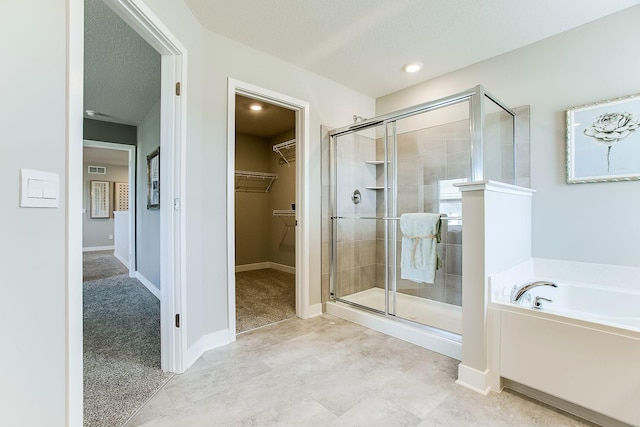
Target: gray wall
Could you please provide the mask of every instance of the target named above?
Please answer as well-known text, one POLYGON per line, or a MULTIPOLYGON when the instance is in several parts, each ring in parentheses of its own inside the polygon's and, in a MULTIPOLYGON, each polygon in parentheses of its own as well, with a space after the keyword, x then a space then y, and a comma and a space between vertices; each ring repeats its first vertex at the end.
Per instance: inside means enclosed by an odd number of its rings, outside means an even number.
POLYGON ((568 185, 565 181, 566 108, 632 94, 639 93, 640 59, 638 55, 625 56, 624 60, 612 65, 610 61, 594 60, 593 52, 611 52, 616 57, 620 55, 619 40, 640 40, 640 5, 500 56, 381 98, 377 99, 377 113, 381 114, 467 89, 481 83, 495 96, 509 106, 530 105, 531 123, 531 187, 536 190, 533 200, 533 253, 534 257, 640 267, 640 225, 635 219, 640 217, 640 197, 635 196, 640 189, 640 181, 628 182, 568 185))
POLYGON ((136 145, 137 135, 137 130, 136 126, 132 126, 84 118, 83 123, 83 135, 84 139, 98 141, 111 142, 132 145, 136 145))
MULTIPOLYGON (((160 290, 160 210, 147 210, 147 179, 146 172, 148 155, 160 146, 160 101, 158 101, 147 114, 138 127, 137 164, 136 225, 136 239, 137 243, 136 252, 136 270, 160 290)), ((160 199, 160 204, 172 202, 160 199)), ((160 186, 164 185, 161 180, 160 186)))
POLYGON ((114 232, 114 225, 113 212, 114 206, 113 202, 114 198, 114 182, 128 182, 128 167, 99 164, 91 164, 94 166, 105 166, 108 174, 104 175, 89 174, 86 163, 83 167, 83 208, 85 211, 83 214, 83 248, 107 246, 113 246, 114 242, 113 238, 109 239, 109 235, 113 236, 114 232), (105 219, 95 219, 90 217, 90 181, 110 181, 110 217, 105 219))

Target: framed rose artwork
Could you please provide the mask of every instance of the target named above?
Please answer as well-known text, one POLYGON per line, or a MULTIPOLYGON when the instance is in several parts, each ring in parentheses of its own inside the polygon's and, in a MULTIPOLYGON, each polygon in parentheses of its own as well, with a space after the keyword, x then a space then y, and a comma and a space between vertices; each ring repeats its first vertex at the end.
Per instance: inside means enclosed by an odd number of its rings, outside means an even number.
POLYGON ((640 180, 640 94, 567 109, 567 183, 579 183, 621 181, 640 180))

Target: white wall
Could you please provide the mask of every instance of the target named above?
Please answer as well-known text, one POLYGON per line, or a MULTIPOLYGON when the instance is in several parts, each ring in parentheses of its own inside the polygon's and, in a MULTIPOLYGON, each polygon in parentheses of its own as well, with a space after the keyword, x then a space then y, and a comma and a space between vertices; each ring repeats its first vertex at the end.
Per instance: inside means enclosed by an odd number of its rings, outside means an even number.
POLYGON ((3 367, 0 377, 0 412, 3 425, 65 425, 66 335, 65 315, 66 305, 65 188, 66 132, 65 128, 66 58, 66 0, 0 1, 0 44, 5 64, 0 69, 0 81, 6 82, 0 104, 0 123, 2 127, 2 139, 0 143, 0 184, 2 191, 0 202, 0 269, 2 273, 3 304, 0 334, 3 338, 0 363, 3 367), (60 174, 61 198, 59 208, 18 208, 19 171, 21 167, 60 174), (47 113, 38 115, 34 127, 34 106, 47 113))
POLYGON ((110 246, 114 245, 113 237, 109 240, 109 235, 113 236, 114 232, 113 206, 114 196, 114 182, 128 182, 128 167, 108 165, 92 162, 91 166, 105 166, 108 173, 104 175, 88 174, 88 164, 83 164, 83 209, 87 210, 83 214, 83 248, 110 246), (91 218, 90 213, 90 181, 110 181, 110 218, 91 218))
POLYGON ((569 185, 565 184, 565 110, 570 107, 623 96, 640 92, 640 56, 628 54, 628 44, 640 39, 640 5, 528 46, 378 99, 376 113, 381 114, 461 91, 480 84, 508 106, 531 105, 531 187, 537 191, 533 198, 533 257, 634 266, 640 266, 640 224, 637 220, 640 215, 640 182, 605 183, 569 185))
MULTIPOLYGON (((147 210, 147 156, 160 146, 160 101, 158 100, 147 114, 138 127, 137 146, 136 205, 136 271, 140 273, 160 290, 160 210, 147 210)), ((160 199, 161 204, 172 202, 160 199)), ((160 185, 164 185, 161 180, 160 185)))

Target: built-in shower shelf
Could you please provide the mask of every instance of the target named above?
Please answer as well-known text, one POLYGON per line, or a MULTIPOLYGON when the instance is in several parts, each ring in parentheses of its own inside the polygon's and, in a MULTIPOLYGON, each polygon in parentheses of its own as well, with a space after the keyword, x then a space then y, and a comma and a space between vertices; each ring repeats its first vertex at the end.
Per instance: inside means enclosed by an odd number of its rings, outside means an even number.
MULTIPOLYGON (((377 166, 386 164, 384 160, 369 160, 365 161, 365 164, 377 166)), ((377 191, 380 190, 384 190, 384 186, 367 186, 366 189, 371 190, 377 191)))

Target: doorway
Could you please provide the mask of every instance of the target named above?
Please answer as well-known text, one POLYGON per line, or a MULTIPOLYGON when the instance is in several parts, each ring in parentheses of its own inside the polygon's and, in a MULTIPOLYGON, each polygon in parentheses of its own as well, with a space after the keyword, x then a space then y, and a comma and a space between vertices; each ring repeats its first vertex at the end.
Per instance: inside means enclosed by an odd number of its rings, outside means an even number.
POLYGON ((128 269, 129 277, 135 277, 136 267, 135 215, 134 213, 136 189, 136 146, 131 145, 88 140, 83 141, 83 174, 85 178, 83 182, 83 253, 92 249, 99 250, 104 249, 113 251, 115 257, 128 269), (110 208, 108 212, 109 218, 93 218, 91 202, 96 200, 92 199, 91 188, 91 181, 105 181, 109 183, 108 200, 110 208))
MULTIPOLYGON (((185 288, 181 285, 183 271, 184 223, 181 210, 177 208, 184 189, 184 170, 180 167, 184 152, 183 116, 186 112, 186 99, 175 92, 177 83, 186 84, 186 61, 184 57, 186 50, 144 3, 138 0, 104 0, 105 4, 119 16, 160 54, 162 75, 160 101, 160 144, 163 154, 160 158, 160 181, 166 184, 160 187, 161 201, 160 210, 160 294, 161 365, 163 371, 182 373, 184 368, 182 355, 186 353, 186 339, 183 339, 184 329, 177 327, 174 320, 177 314, 186 318, 184 299, 185 288)), ((82 118, 84 110, 83 69, 84 5, 82 0, 70 0, 68 11, 68 51, 68 122, 67 211, 68 235, 67 260, 68 280, 68 357, 67 420, 69 425, 80 425, 82 421, 83 379, 82 286, 82 217, 82 118)))
MULTIPOLYGON (((309 251, 309 202, 308 151, 305 143, 309 138, 309 106, 307 102, 241 81, 229 79, 228 91, 227 162, 227 264, 229 341, 235 341, 237 328, 236 313, 236 169, 236 100, 238 95, 255 102, 281 107, 294 113, 295 123, 293 130, 295 143, 295 161, 279 166, 287 168, 288 172, 295 174, 294 187, 295 197, 292 202, 286 198, 277 202, 281 205, 266 211, 271 213, 270 222, 281 221, 279 228, 273 227, 274 233, 281 233, 277 244, 289 238, 293 238, 293 248, 295 263, 295 316, 305 319, 321 313, 321 304, 311 307, 309 303, 309 286, 311 279, 309 275, 310 256, 309 251), (282 217, 272 215, 274 210, 284 211, 282 217), (292 234, 285 235, 285 231, 292 234)), ((267 148, 273 152, 273 145, 279 144, 274 142, 267 148)))
POLYGON ((240 333, 296 316, 295 291, 295 255, 296 213, 295 209, 296 167, 296 119, 294 110, 248 96, 236 94, 235 101, 235 257, 236 333, 240 333))

